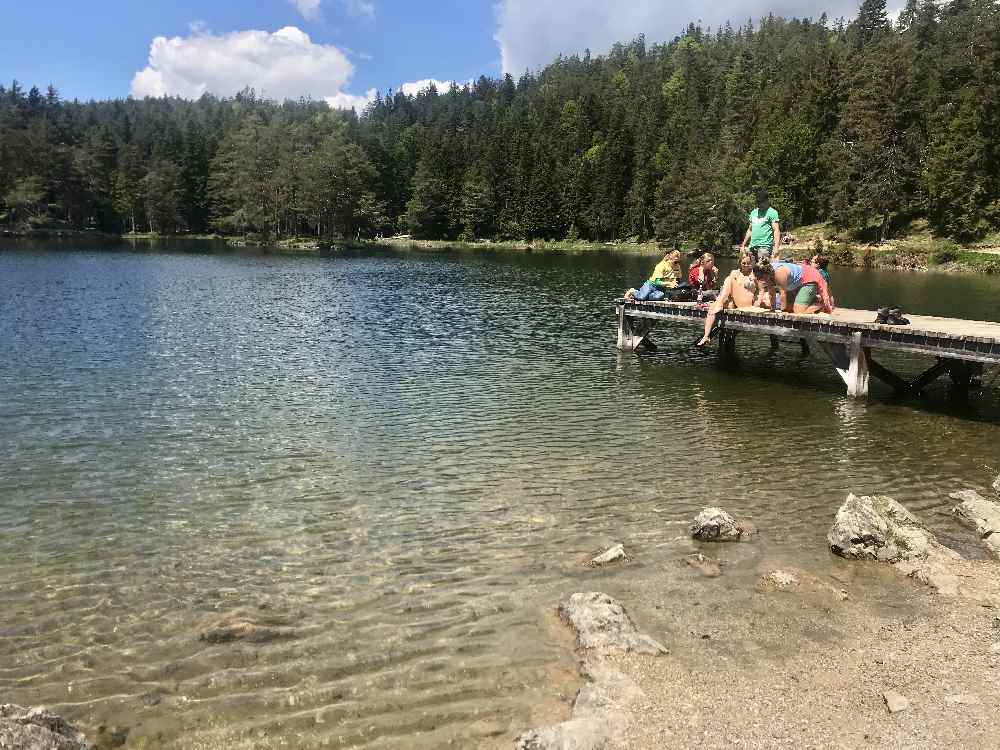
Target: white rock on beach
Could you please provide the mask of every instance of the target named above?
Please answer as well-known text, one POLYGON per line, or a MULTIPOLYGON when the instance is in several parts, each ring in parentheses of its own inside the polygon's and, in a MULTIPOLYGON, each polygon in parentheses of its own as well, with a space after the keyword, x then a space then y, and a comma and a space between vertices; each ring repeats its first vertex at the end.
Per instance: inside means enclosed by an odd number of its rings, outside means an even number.
POLYGON ((908 710, 910 703, 909 699, 897 692, 889 690, 883 694, 883 699, 888 711, 893 714, 908 710))
POLYGON ((0 748, 9 748, 19 750, 90 750, 93 746, 87 743, 85 735, 61 718, 41 707, 27 708, 12 704, 0 704, 0 748))
POLYGON ((709 507, 702 510, 695 519, 690 528, 691 536, 701 541, 737 541, 742 537, 746 535, 748 530, 734 519, 728 512, 718 507, 709 507))
POLYGON ((559 604, 559 614, 576 630, 578 646, 582 649, 605 652, 615 650, 655 655, 668 653, 667 649, 649 636, 638 631, 620 602, 601 592, 574 593, 567 601, 559 604))
POLYGON ((981 496, 976 492, 971 490, 962 490, 950 494, 950 498, 959 501, 959 504, 952 508, 952 513, 965 525, 975 529, 981 537, 984 544, 994 558, 1000 559, 1000 503, 989 500, 981 496))

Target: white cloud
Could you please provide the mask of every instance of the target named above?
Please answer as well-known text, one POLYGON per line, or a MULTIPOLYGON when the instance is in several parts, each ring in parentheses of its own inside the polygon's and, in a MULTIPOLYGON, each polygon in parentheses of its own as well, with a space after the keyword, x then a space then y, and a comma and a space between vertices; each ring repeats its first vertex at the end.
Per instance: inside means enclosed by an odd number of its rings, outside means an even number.
MULTIPOLYGON (((339 0, 349 17, 374 19, 376 11, 374 0, 339 0)), ((294 6, 305 19, 313 21, 320 17, 322 0, 287 0, 290 4, 294 6)))
POLYGON ((308 96, 331 99, 350 96, 343 91, 355 68, 342 51, 334 46, 313 43, 307 34, 290 25, 274 32, 251 30, 216 35, 199 28, 187 37, 157 37, 151 42, 148 66, 134 75, 130 92, 136 97, 172 95, 187 98, 196 98, 207 92, 221 96, 230 96, 250 85, 260 96, 281 100, 308 96))
POLYGON ((426 90, 432 83, 440 95, 449 91, 453 81, 445 81, 431 78, 427 78, 416 81, 403 83, 399 87, 399 91, 407 95, 416 95, 422 91, 426 90))
POLYGON ((683 32, 689 22, 701 22, 703 26, 717 27, 728 20, 737 26, 770 13, 788 17, 817 17, 825 10, 831 19, 856 15, 859 0, 750 0, 749 4, 732 0, 667 2, 658 0, 500 0, 497 6, 497 29, 494 37, 500 47, 502 70, 515 76, 527 69, 536 69, 549 63, 559 54, 581 53, 588 48, 596 55, 606 53, 615 41, 627 42, 643 32, 650 42, 669 40, 683 32))
POLYGON ((354 95, 341 92, 333 96, 325 97, 325 100, 330 107, 336 109, 355 109, 360 113, 366 107, 368 103, 374 100, 377 92, 375 88, 371 88, 363 95, 354 95))
POLYGON ((296 7, 301 15, 308 20, 314 20, 319 17, 321 0, 288 0, 289 3, 296 7))

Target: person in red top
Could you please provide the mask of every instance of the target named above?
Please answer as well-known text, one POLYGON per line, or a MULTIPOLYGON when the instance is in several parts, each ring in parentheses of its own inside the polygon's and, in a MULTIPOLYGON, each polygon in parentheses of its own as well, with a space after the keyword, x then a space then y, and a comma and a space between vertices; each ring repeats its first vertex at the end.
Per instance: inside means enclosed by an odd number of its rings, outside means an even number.
POLYGON ((714 263, 714 255, 705 252, 700 258, 689 270, 688 281, 690 288, 696 293, 701 292, 704 299, 706 297, 705 292, 714 292, 708 296, 714 298, 718 280, 718 271, 714 263))

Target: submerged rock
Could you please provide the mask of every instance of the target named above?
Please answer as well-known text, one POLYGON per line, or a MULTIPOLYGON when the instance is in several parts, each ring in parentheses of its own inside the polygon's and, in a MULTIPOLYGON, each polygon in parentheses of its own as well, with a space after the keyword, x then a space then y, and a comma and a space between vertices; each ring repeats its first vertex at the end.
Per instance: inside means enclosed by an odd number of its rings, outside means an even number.
POLYGON ((14 750, 92 750, 93 746, 87 743, 85 735, 61 718, 40 707, 27 708, 12 704, 0 704, 0 748, 10 748, 14 750))
POLYGON ((799 579, 795 574, 780 570, 775 570, 763 575, 758 584, 760 588, 768 588, 787 589, 799 585, 799 579))
POLYGON ((263 615, 250 609, 241 608, 233 610, 222 615, 206 619, 198 628, 198 639, 210 643, 225 643, 235 641, 246 641, 254 643, 265 643, 282 638, 291 637, 294 633, 281 618, 263 615))
POLYGON ((739 523, 726 511, 717 507, 710 507, 702 510, 698 515, 690 528, 690 532, 693 537, 701 541, 737 541, 742 537, 748 535, 749 531, 745 526, 739 523))
POLYGON ((574 593, 567 601, 559 604, 559 614, 577 631, 577 641, 579 648, 588 650, 592 649, 604 652, 615 650, 657 655, 668 653, 667 649, 649 636, 638 631, 620 602, 602 592, 574 593))
POLYGON ((695 553, 685 557, 685 563, 699 572, 706 577, 718 577, 722 575, 721 563, 717 560, 708 557, 701 553, 695 553))
POLYGON ((1000 559, 1000 504, 982 497, 973 490, 964 490, 949 494, 952 499, 960 501, 958 505, 952 508, 952 513, 965 525, 975 529, 981 537, 984 544, 994 558, 1000 559))
POLYGON ((888 562, 926 558, 938 545, 934 538, 910 512, 892 498, 885 496, 857 496, 851 493, 838 511, 835 521, 828 534, 828 540, 831 550, 837 555, 850 559, 870 559, 888 562))
POLYGON ((606 565, 615 562, 628 562, 629 558, 624 548, 623 544, 619 543, 598 554, 589 561, 588 566, 595 567, 606 565))

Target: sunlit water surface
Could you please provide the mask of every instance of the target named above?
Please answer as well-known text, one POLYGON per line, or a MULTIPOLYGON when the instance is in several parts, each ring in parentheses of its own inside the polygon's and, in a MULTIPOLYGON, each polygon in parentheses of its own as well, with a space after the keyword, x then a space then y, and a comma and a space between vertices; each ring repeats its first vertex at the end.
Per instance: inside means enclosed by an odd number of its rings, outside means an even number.
MULTIPOLYGON (((947 494, 960 487, 984 488, 998 459, 1000 406, 992 388, 966 406, 950 405, 944 385, 913 404, 851 401, 820 352, 803 361, 793 345, 769 357, 766 341, 741 341, 741 367, 721 369, 712 357, 693 352, 691 328, 662 328, 655 355, 621 355, 614 348, 613 296, 648 273, 650 259, 490 254, 365 254, 319 258, 21 246, 0 250, 0 700, 47 705, 91 728, 103 722, 129 727, 129 746, 392 747, 472 746, 517 732, 544 715, 554 665, 566 664, 566 644, 552 634, 550 606, 572 590, 601 589, 624 598, 641 624, 669 643, 676 634, 671 613, 693 598, 720 606, 743 606, 762 557, 779 553, 806 569, 830 566, 823 535, 847 491, 891 493, 948 534, 947 494), (717 503, 755 522, 760 540, 723 551, 731 572, 709 585, 677 562, 693 548, 684 527, 701 506, 717 503), (285 622, 292 636, 270 643, 206 644, 196 630, 206 617, 244 606, 285 622), (634 561, 624 567, 589 571, 579 561, 612 541, 624 541, 634 561)), ((911 312, 1000 320, 1000 284, 992 278, 837 271, 833 285, 840 304, 862 307, 895 302, 911 312)), ((902 371, 915 372, 925 361, 889 359, 902 371)))

